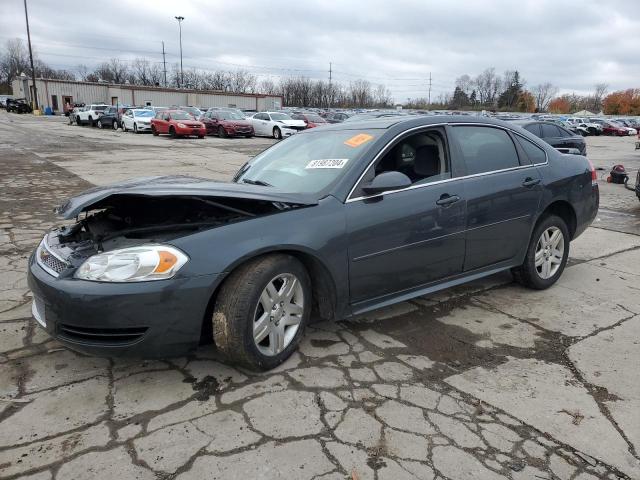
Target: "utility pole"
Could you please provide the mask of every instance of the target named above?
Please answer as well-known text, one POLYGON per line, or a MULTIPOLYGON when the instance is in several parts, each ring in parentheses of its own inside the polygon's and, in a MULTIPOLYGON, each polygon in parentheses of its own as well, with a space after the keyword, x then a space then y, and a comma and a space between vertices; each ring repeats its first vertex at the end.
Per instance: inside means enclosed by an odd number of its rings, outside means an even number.
POLYGON ((32 72, 33 90, 32 107, 34 111, 38 109, 38 104, 36 82, 36 75, 34 67, 33 57, 32 50, 29 25, 27 5, 27 0, 24 0, 25 15, 28 40, 28 46, 29 50, 30 62, 32 72))
POLYGON ((428 97, 428 104, 430 107, 431 103, 431 94, 432 82, 431 71, 429 74, 428 97))
POLYGON ((184 17, 180 16, 175 16, 175 18, 178 22, 179 24, 179 28, 180 50, 180 74, 181 72, 180 79, 180 88, 184 88, 183 64, 182 46, 181 29, 181 23, 184 19, 184 17))
POLYGON ((164 83, 165 89, 167 86, 167 77, 166 62, 165 49, 164 45, 164 41, 162 41, 162 47, 163 65, 164 79, 164 83))
POLYGON ((329 88, 328 103, 328 107, 331 108, 332 90, 332 64, 333 63, 329 62, 329 88))

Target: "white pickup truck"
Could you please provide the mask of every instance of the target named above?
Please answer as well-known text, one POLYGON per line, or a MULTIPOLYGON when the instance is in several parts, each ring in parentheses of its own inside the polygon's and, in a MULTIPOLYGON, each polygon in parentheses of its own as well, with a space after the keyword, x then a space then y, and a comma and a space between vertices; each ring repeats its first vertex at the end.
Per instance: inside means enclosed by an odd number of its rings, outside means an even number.
POLYGON ((75 120, 77 125, 88 124, 94 127, 94 124, 97 120, 104 112, 109 106, 105 104, 90 104, 79 110, 76 114, 75 120))

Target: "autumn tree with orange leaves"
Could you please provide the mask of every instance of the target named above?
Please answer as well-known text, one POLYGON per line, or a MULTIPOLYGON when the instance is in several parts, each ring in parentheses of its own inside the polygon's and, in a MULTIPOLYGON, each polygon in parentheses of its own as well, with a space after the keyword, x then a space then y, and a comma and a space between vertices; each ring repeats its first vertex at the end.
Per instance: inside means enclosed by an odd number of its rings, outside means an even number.
POLYGON ((626 89, 628 90, 614 92, 606 96, 603 101, 603 109, 605 114, 610 115, 640 115, 640 89, 626 89))
POLYGON ((569 101, 564 97, 559 97, 554 99, 549 103, 548 107, 548 111, 551 113, 562 114, 566 114, 571 112, 571 105, 569 101))

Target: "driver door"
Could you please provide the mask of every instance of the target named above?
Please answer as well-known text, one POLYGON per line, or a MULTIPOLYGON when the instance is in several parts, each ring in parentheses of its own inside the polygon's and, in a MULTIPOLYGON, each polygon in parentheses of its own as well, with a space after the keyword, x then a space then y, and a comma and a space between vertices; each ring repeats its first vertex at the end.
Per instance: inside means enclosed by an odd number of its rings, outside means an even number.
POLYGON ((412 134, 389 146, 376 163, 367 172, 346 203, 347 228, 349 233, 349 261, 350 295, 355 314, 374 304, 406 294, 462 272, 465 250, 465 226, 466 204, 462 180, 456 178, 456 169, 452 168, 445 128, 436 127, 412 134), (413 183, 410 187, 399 191, 367 196, 360 187, 384 171, 399 171, 409 176, 413 183))

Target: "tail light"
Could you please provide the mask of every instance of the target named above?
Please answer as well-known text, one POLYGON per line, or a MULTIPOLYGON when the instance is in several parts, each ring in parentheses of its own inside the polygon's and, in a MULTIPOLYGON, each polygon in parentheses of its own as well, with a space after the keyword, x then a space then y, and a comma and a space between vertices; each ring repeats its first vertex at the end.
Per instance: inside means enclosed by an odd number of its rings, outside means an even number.
POLYGON ((592 186, 597 186, 597 182, 598 178, 597 177, 597 173, 595 168, 593 164, 590 160, 588 160, 591 173, 591 182, 592 186))

